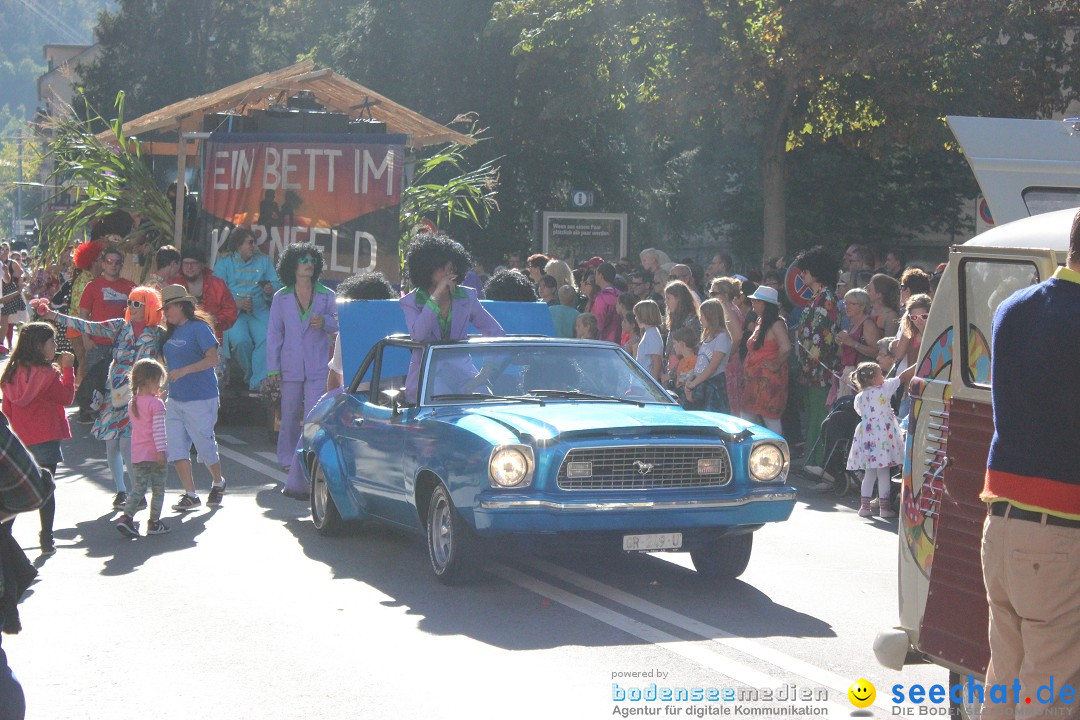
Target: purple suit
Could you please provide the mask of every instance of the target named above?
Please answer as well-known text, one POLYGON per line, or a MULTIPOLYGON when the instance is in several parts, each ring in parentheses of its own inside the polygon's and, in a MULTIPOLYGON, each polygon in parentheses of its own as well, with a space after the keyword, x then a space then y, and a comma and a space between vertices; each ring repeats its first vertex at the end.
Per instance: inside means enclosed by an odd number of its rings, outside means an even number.
POLYGON ((281 374, 281 427, 278 438, 277 457, 281 467, 290 467, 294 460, 294 452, 301 433, 303 419, 325 391, 327 378, 331 335, 338 330, 336 298, 333 292, 316 282, 310 308, 302 318, 293 287, 287 286, 276 292, 271 303, 266 346, 268 375, 281 374), (311 328, 310 321, 315 314, 323 317, 325 323, 321 329, 311 328))
MULTIPOLYGON (((502 327, 483 307, 478 299, 476 290, 459 285, 451 303, 450 330, 448 336, 444 338, 440 327, 438 314, 429 304, 418 301, 417 291, 410 292, 399 301, 404 313, 406 325, 413 340, 422 342, 449 339, 465 339, 470 322, 484 336, 502 336, 506 334, 502 327)), ((414 350, 411 360, 406 381, 406 397, 411 402, 417 402, 418 378, 422 353, 414 350)))

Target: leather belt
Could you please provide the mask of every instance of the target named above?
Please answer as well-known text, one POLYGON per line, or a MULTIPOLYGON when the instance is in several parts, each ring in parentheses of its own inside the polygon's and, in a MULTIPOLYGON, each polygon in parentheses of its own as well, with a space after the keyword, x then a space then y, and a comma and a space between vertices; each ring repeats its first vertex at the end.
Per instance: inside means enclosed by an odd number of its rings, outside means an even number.
POLYGON ((998 501, 990 504, 989 514, 1001 517, 1034 522, 1042 524, 1045 518, 1045 524, 1071 528, 1080 528, 1080 521, 1061 517, 1051 514, 1027 510, 1015 506, 1008 502, 998 501))

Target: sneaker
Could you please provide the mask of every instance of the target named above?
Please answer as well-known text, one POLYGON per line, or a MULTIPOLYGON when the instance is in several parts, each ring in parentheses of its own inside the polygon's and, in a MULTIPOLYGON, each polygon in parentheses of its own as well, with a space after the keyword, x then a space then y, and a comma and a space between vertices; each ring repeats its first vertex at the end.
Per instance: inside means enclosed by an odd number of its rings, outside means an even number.
POLYGON ((873 511, 870 505, 870 498, 863 497, 861 500, 860 508, 857 514, 861 517, 870 517, 873 515, 873 511))
POLYGON ((802 469, 804 473, 816 477, 822 477, 824 473, 824 468, 817 466, 809 465, 805 465, 802 469))
POLYGON ((880 501, 878 497, 875 497, 870 500, 870 506, 873 508, 878 508, 880 504, 880 501))
POLYGON ((191 496, 184 494, 178 502, 171 506, 174 511, 182 512, 195 509, 201 506, 202 502, 200 498, 191 496))
POLYGON ((825 480, 817 483, 811 488, 816 492, 822 493, 831 492, 835 486, 832 482, 825 480))
POLYGON ((140 523, 133 521, 131 517, 125 514, 115 524, 118 531, 127 537, 132 538, 137 538, 139 535, 138 528, 140 523))
POLYGON ((123 509, 127 501, 127 496, 126 492, 119 492, 114 496, 113 507, 115 509, 123 509))
POLYGON ((893 508, 891 503, 887 500, 880 505, 879 517, 884 518, 895 518, 898 516, 896 511, 893 508))
POLYGON ((40 534, 40 554, 43 556, 50 556, 56 553, 54 541, 51 535, 40 534))
POLYGON ((92 412, 79 412, 76 416, 76 422, 80 424, 86 425, 93 424, 95 419, 92 412))
POLYGON ((148 525, 146 535, 157 535, 169 533, 171 531, 169 527, 160 521, 155 522, 151 521, 148 525))
POLYGON ((223 479, 221 486, 212 486, 206 503, 209 506, 219 506, 226 489, 226 483, 223 479))

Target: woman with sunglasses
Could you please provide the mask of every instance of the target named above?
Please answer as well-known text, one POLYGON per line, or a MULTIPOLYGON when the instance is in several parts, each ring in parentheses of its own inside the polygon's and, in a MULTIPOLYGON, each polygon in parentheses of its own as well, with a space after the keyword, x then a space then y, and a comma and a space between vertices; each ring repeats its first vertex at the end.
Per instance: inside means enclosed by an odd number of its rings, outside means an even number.
POLYGON ((310 242, 289 245, 278 259, 277 272, 284 286, 275 293, 271 304, 266 343, 268 380, 280 383, 281 426, 277 443, 277 459, 282 468, 288 470, 292 465, 304 417, 326 390, 332 336, 338 329, 335 293, 318 282, 324 264, 319 247, 310 242))
POLYGON ((918 294, 910 297, 907 302, 905 312, 900 321, 899 332, 890 353, 895 363, 905 363, 909 367, 913 366, 917 360, 922 338, 931 304, 931 297, 926 294, 918 294))
POLYGON ((907 302, 905 311, 900 322, 898 337, 890 349, 890 358, 898 365, 907 365, 897 370, 901 383, 900 387, 904 389, 903 396, 897 416, 902 428, 906 429, 912 400, 907 390, 908 383, 914 374, 922 339, 929 313, 932 299, 928 294, 917 294, 910 297, 907 302))
POLYGON ((125 465, 131 477, 131 432, 128 415, 128 406, 131 396, 129 381, 130 372, 136 361, 145 358, 156 358, 159 354, 159 342, 162 335, 162 299, 155 289, 140 285, 129 292, 124 315, 120 318, 96 322, 52 311, 47 300, 35 300, 32 304, 43 319, 54 321, 60 327, 74 329, 94 339, 99 339, 111 344, 112 356, 107 375, 105 399, 91 430, 92 437, 106 441, 106 457, 116 490, 113 506, 119 510, 126 501, 128 485, 124 477, 125 465))

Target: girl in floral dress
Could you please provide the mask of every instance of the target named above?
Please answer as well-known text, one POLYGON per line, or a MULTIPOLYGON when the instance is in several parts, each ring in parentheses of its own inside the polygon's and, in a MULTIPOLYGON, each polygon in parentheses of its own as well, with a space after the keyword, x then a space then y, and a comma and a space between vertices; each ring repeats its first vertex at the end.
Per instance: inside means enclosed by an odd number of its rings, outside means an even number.
POLYGON ((850 374, 849 379, 859 390, 854 402, 854 407, 862 420, 856 429, 847 461, 847 470, 864 470, 861 493, 860 517, 872 516, 871 502, 875 484, 877 485, 881 518, 897 517, 889 502, 890 488, 890 466, 903 464, 904 454, 904 441, 891 405, 891 398, 902 382, 898 376, 885 380, 880 366, 874 362, 863 362, 850 374))

